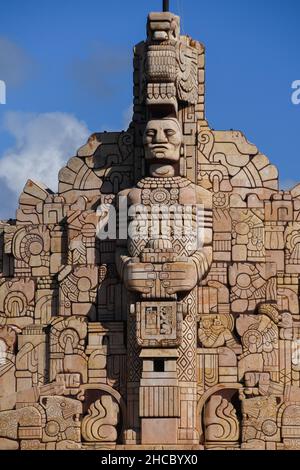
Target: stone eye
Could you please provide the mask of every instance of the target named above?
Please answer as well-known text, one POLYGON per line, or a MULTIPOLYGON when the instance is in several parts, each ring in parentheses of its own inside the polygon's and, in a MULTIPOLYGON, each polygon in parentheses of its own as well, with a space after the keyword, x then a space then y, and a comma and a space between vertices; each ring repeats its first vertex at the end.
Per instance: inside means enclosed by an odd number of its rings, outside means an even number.
POLYGON ((169 136, 173 136, 176 132, 172 129, 167 129, 165 132, 166 135, 169 136))

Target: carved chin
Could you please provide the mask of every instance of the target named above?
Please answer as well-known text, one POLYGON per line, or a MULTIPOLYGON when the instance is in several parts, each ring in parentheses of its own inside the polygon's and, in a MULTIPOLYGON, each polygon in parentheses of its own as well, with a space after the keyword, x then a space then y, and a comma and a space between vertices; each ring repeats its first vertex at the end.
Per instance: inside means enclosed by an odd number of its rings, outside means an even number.
POLYGON ((167 159, 166 152, 161 150, 162 151, 157 150, 157 151, 152 152, 152 158, 155 159, 166 159, 166 157, 167 159))
POLYGON ((146 160, 159 161, 163 161, 163 160, 168 162, 171 161, 178 161, 180 157, 178 149, 162 148, 155 148, 151 149, 146 149, 145 155, 146 159, 146 160))
POLYGON ((148 158, 154 161, 168 161, 175 162, 179 160, 179 157, 173 153, 166 153, 162 151, 151 152, 151 156, 152 157, 148 158))
POLYGON ((154 175, 162 177, 168 176, 174 176, 175 172, 174 168, 172 165, 168 164, 153 164, 152 166, 151 164, 150 171, 152 175, 154 175))

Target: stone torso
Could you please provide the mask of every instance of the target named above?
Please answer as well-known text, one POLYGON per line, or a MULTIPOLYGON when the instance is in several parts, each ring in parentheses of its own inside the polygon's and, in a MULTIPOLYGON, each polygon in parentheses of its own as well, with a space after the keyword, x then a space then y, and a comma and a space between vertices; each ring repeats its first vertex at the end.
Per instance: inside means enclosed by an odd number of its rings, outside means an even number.
POLYGON ((196 222, 197 206, 199 211, 203 212, 203 206, 198 204, 195 186, 188 180, 179 176, 170 178, 161 178, 147 177, 138 182, 137 187, 129 193, 129 203, 137 207, 140 203, 146 212, 141 218, 140 213, 130 216, 130 221, 138 224, 138 233, 132 235, 128 242, 128 248, 130 256, 135 257, 145 256, 147 253, 164 251, 170 254, 169 260, 174 260, 178 257, 187 257, 192 255, 196 251, 197 245, 197 226, 196 222))

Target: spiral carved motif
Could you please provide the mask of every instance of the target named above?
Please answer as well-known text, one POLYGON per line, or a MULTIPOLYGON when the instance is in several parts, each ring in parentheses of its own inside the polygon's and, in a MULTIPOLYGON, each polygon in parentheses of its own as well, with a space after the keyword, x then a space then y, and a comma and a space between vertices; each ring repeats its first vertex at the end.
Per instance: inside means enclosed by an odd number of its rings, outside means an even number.
POLYGON ((89 442, 115 442, 117 439, 117 433, 116 426, 118 422, 118 417, 119 411, 117 403, 113 401, 112 397, 108 395, 103 395, 100 399, 92 403, 88 411, 88 415, 83 418, 82 425, 82 434, 85 440, 89 442))

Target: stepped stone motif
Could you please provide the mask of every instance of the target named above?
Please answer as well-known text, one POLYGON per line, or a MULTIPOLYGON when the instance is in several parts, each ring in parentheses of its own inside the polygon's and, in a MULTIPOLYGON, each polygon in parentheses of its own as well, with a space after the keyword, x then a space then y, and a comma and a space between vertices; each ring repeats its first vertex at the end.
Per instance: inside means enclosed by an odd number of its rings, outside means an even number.
POLYGON ((279 191, 277 170, 240 131, 213 131, 205 118, 205 50, 202 44, 180 33, 180 18, 167 11, 149 14, 146 40, 137 45, 134 52, 134 115, 127 132, 94 133, 59 173, 58 194, 30 179, 21 194, 15 220, 0 223, 0 449, 62 450, 67 449, 242 449, 281 450, 300 449, 300 323, 299 300, 300 252, 300 184, 289 191, 279 191))

